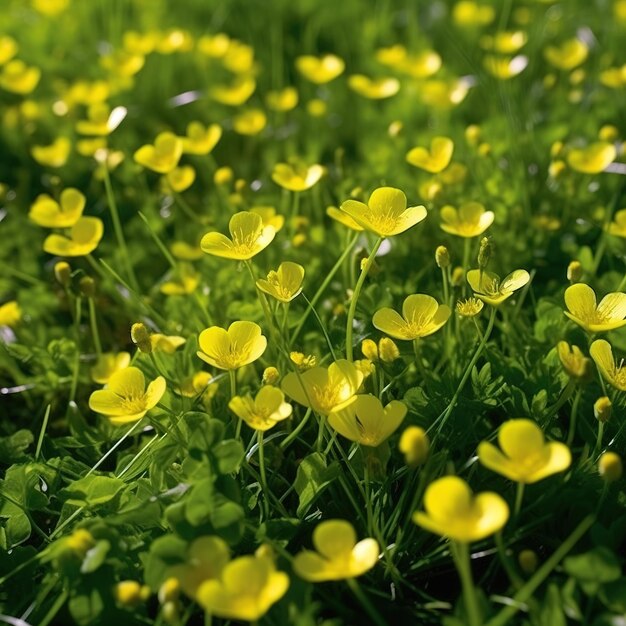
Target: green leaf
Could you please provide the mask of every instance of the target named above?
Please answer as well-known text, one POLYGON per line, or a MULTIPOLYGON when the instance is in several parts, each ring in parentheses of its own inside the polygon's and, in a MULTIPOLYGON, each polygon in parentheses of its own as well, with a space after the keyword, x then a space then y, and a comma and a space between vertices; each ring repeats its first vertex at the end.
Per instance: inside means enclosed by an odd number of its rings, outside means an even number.
POLYGON ((65 500, 66 504, 70 504, 75 506, 96 507, 107 503, 114 499, 125 487, 125 483, 121 479, 102 476, 91 475, 73 482, 66 488, 59 491, 59 497, 65 500))
POLYGON ((242 443, 238 440, 230 439, 219 443, 213 447, 212 451, 217 463, 218 471, 222 474, 228 474, 238 471, 245 454, 242 443))
POLYGON ((621 569, 620 562, 612 551, 605 547, 601 546, 580 555, 572 556, 565 559, 563 564, 566 572, 577 580, 581 585, 586 593, 590 594, 594 594, 602 583, 612 582, 620 578, 621 574, 621 569))
POLYGON ((0 438, 0 459, 2 463, 12 463, 20 459, 34 440, 34 437, 30 430, 21 429, 9 436, 0 438))
POLYGON ((302 518, 322 492, 339 474, 339 467, 337 463, 333 463, 327 467, 325 458, 320 453, 316 452, 303 459, 298 468, 294 485, 299 497, 299 505, 297 509, 297 516, 302 518))
POLYGON ((99 568, 104 562, 111 546, 108 540, 99 540, 93 548, 89 549, 86 554, 81 566, 80 571, 84 574, 93 572, 99 568))
POLYGON ((96 623, 98 617, 104 608, 104 602, 101 596, 100 592, 96 587, 86 592, 77 594, 70 598, 68 605, 70 613, 77 624, 80 626, 96 623))
POLYGON ((541 611, 540 622, 543 626, 567 626, 567 621, 562 606, 562 602, 560 592, 556 584, 550 584, 547 591, 541 611))

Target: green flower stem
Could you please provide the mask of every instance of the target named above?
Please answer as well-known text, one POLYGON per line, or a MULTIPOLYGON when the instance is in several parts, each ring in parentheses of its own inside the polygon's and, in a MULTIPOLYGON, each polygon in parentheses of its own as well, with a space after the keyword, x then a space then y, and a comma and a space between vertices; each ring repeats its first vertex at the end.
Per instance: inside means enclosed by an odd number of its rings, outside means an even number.
POLYGON ((105 162, 102 168, 104 175, 104 183, 107 200, 112 219, 117 242, 120 249, 124 261, 127 277, 130 283, 136 292, 139 292, 138 283, 129 257, 126 243, 112 186, 109 170, 105 162))
MULTIPOLYGON (((334 351, 333 346, 327 331, 315 308, 312 305, 310 309, 317 321, 322 333, 324 336, 331 355, 332 355, 333 361, 337 361, 337 358, 334 351)), ((310 304, 310 302, 302 292, 302 296, 307 303, 310 304)))
POLYGON ((295 440, 301 431, 306 425, 312 413, 312 409, 308 408, 304 416, 296 428, 280 443, 279 447, 284 450, 295 440))
POLYGON ((514 512, 513 516, 516 517, 519 515, 523 501, 524 491, 525 487, 525 483, 522 482, 518 482, 516 488, 516 495, 514 507, 514 512))
POLYGON ((468 620, 470 626, 483 626, 482 618, 476 595, 471 569, 469 549, 469 545, 463 542, 451 541, 450 546, 451 553, 461 581, 463 597, 468 620))
POLYGON ((578 388, 575 395, 571 410, 570 417, 570 421, 568 435, 566 442, 566 446, 570 447, 574 441, 576 429, 577 417, 578 410, 582 394, 582 388, 578 388))
POLYGON ((602 448, 602 443, 604 431, 604 422, 599 421, 598 425, 598 429, 596 443, 594 448, 593 457, 597 457, 600 453, 602 448))
POLYGON ((512 585, 516 589, 520 589, 525 581, 520 577, 511 563, 511 561, 506 552, 503 538, 502 531, 498 531, 495 536, 495 541, 500 561, 512 585))
MULTIPOLYGON (((374 533, 374 525, 372 505, 371 482, 368 459, 365 457, 364 470, 364 482, 365 500, 367 516, 367 528, 368 536, 372 536, 374 533)), ((362 452, 363 448, 361 448, 362 452)))
POLYGON ((269 504, 270 490, 269 490, 267 481, 265 463, 264 444, 263 431, 257 431, 258 449, 258 454, 260 477, 261 491, 262 489, 263 495, 264 507, 266 519, 270 517, 269 504))
POLYGON ((88 304, 90 319, 90 323, 95 350, 98 358, 102 355, 102 350, 97 323, 96 312, 94 300, 91 296, 88 300, 88 304))
POLYGON ((595 520, 595 515, 590 515, 585 518, 535 573, 513 597, 513 602, 504 608, 493 618, 486 623, 485 626, 505 626, 520 608, 522 604, 529 600, 536 589, 540 586, 553 570, 591 527, 595 520))
MULTIPOLYGON (((244 263, 248 270, 251 277, 264 313, 270 334, 274 337, 276 330, 268 303, 264 293, 259 289, 256 283, 256 279, 252 265, 251 260, 246 260, 244 263)), ((279 346, 280 342, 278 338, 275 338, 277 342, 276 345, 279 346)))
POLYGON ((316 449, 318 452, 322 452, 324 441, 324 436, 327 417, 326 415, 321 415, 319 421, 319 426, 316 445, 316 449))
POLYGON ((463 293, 467 293, 468 286, 466 278, 469 268, 471 252, 471 238, 464 238, 463 258, 463 262, 462 266, 463 268, 463 293))
POLYGON ((356 308, 360 294, 362 288, 368 273, 372 265, 377 252, 385 237, 379 237, 373 247, 360 274, 351 299, 347 318, 346 331, 346 357, 348 361, 353 362, 353 325, 356 308))
POLYGON ((289 228, 289 235, 292 240, 295 234, 296 222, 296 218, 298 217, 300 206, 300 192, 294 191, 293 192, 290 221, 289 228))
POLYGON ((45 413, 36 448, 35 457, 35 461, 37 461, 42 447, 44 435, 47 428, 48 423, 52 405, 48 403, 45 413))
POLYGON ((367 614, 377 626, 385 626, 389 623, 380 614, 367 597, 354 577, 353 578, 345 579, 349 587, 359 602, 361 603, 367 614))
POLYGON ((292 335, 289 343, 293 346, 300 333, 309 315, 319 299, 322 295, 327 287, 354 247, 361 233, 356 233, 343 252, 318 289, 315 294, 311 299, 307 308, 299 321, 297 326, 292 335))
POLYGON ((63 590, 58 596, 56 600, 48 612, 43 619, 39 621, 39 626, 47 626, 52 623, 55 618, 65 603, 68 597, 68 590, 63 590))
POLYGON ((454 395, 448 406, 440 416, 434 421, 429 430, 434 428, 438 423, 437 434, 441 431, 455 406, 463 389, 469 378, 474 367, 485 347, 493 329, 497 311, 497 307, 492 307, 490 318, 487 328, 471 360, 466 369, 454 395))
POLYGON ((419 338, 414 339, 413 342, 414 353, 416 365, 420 374, 422 381, 426 381, 427 377, 427 374, 422 361, 421 354, 421 338, 417 337, 419 338))
POLYGON ((571 378, 568 383, 564 389, 556 403, 549 409, 547 414, 546 421, 547 422, 553 417, 570 398, 575 389, 575 383, 571 378))
POLYGON ((232 369, 228 370, 230 386, 230 393, 231 399, 233 398, 237 395, 236 380, 236 370, 232 369))
POLYGON ((68 412, 70 407, 74 402, 77 389, 80 365, 80 323, 82 315, 82 299, 79 295, 75 301, 74 325, 76 354, 72 376, 69 401, 68 406, 68 412))

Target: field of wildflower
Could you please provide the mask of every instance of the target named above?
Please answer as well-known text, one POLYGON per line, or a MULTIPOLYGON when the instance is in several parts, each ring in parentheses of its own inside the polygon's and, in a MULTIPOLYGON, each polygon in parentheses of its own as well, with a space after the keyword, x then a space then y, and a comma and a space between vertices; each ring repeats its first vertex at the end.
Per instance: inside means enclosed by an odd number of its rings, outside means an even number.
POLYGON ((19 626, 433 625, 458 626, 625 626, 626 483, 621 472, 626 436, 626 0, 1 0, 0 13, 0 624, 19 626))

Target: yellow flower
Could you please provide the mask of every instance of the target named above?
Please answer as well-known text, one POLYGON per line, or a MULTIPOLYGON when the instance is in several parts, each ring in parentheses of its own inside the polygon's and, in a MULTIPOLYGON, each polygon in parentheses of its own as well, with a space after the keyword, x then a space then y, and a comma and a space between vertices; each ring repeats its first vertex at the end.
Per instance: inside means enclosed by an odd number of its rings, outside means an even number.
POLYGON ((13 58, 17 54, 18 48, 17 42, 13 38, 5 35, 0 37, 0 65, 3 65, 13 58))
POLYGON ((138 149, 134 154, 134 160, 139 164, 155 172, 162 174, 166 174, 172 170, 177 166, 183 151, 183 140, 170 132, 162 132, 156 138, 154 144, 147 144, 138 149))
POLYGON ((93 217, 80 217, 71 228, 70 237, 56 234, 49 235, 45 240, 43 246, 43 250, 52 255, 71 257, 83 256, 91 253, 96 249, 103 235, 103 223, 99 218, 93 217))
POLYGON ((483 492, 474 496, 468 484, 457 476, 446 476, 431 483, 426 490, 424 498, 425 512, 416 512, 413 517, 414 523, 429 531, 450 539, 468 543, 486 538, 502 529, 509 518, 509 507, 502 497, 492 492, 483 492))
POLYGON ((152 333, 150 337, 151 348, 153 352, 163 352, 167 354, 172 354, 181 346, 186 342, 185 338, 180 336, 169 336, 158 333, 152 333))
POLYGON ((480 443, 477 450, 478 458, 482 465, 516 482, 527 484, 532 484, 556 473, 566 470, 571 465, 571 454, 569 449, 565 444, 558 442, 545 442, 542 429, 533 421, 529 419, 513 419, 503 423, 498 432, 498 440, 501 450, 492 444, 486 441, 480 443))
POLYGON ((58 137, 52 144, 45 146, 33 146, 31 153, 34 159, 41 165, 51 167, 62 167, 67 162, 71 149, 71 143, 69 139, 65 137, 58 137))
POLYGON ((626 294, 619 292, 609 293, 596 305, 596 295, 592 288, 583 283, 577 283, 567 288, 564 295, 565 303, 568 310, 564 314, 588 332, 592 333, 609 331, 626 325, 626 294))
POLYGON ((356 400, 356 393, 363 380, 363 375, 355 365, 344 359, 341 359, 331 364, 328 368, 317 366, 298 374, 292 372, 286 375, 282 382, 282 390, 290 397, 301 405, 312 408, 315 412, 321 415, 327 415, 334 410, 342 408, 356 400))
POLYGON ((239 134, 246 136, 253 136, 258 134, 265 128, 267 121, 267 117, 263 111, 259 109, 250 109, 243 112, 233 118, 233 129, 239 134))
POLYGON ((446 80, 436 79, 431 79, 424 82, 421 87, 420 96, 425 104, 442 110, 446 110, 458 105, 464 100, 469 90, 469 86, 467 82, 461 79, 450 79, 446 80))
POLYGON ((259 215, 262 219, 265 225, 274 227, 275 231, 278 232, 282 229, 285 220, 282 215, 278 215, 275 208, 271 206, 255 206, 250 208, 250 212, 259 215))
POLYGON ((106 416, 115 426, 139 420, 151 409, 155 407, 162 397, 166 389, 166 381, 161 375, 147 385, 147 389, 143 372, 135 367, 127 367, 116 372, 110 377, 106 387, 92 393, 89 399, 89 405, 92 410, 106 416))
POLYGON ((583 149, 572 149, 567 156, 567 161, 570 167, 578 172, 588 174, 596 174, 603 171, 616 159, 617 155, 615 146, 611 143, 600 141, 592 144, 583 149))
POLYGON ((229 222, 230 239, 219 232, 210 232, 204 235, 201 241, 201 249, 206 253, 215 256, 238 260, 249 260, 268 246, 275 237, 276 229, 270 225, 264 225, 264 221, 257 213, 242 211, 233 215, 229 222))
POLYGON ((212 151, 219 141, 222 135, 222 129, 220 125, 216 124, 212 124, 206 127, 201 123, 196 121, 190 123, 187 127, 186 136, 182 138, 182 143, 183 153, 195 155, 206 155, 212 152, 212 151))
POLYGON ((446 304, 440 304, 431 296, 424 294, 414 294, 407 297, 404 301, 402 309, 402 315, 390 308, 384 308, 379 310, 374 314, 372 322, 377 329, 396 339, 411 341, 431 335, 441 328, 447 321, 451 314, 451 310, 446 304))
POLYGON ((324 168, 321 165, 315 164, 308 167, 302 164, 293 164, 279 163, 274 166, 272 174, 272 180, 280 186, 291 191, 297 192, 309 189, 315 185, 321 178, 324 172, 324 168))
POLYGON ((193 398, 206 391, 205 398, 212 396, 211 392, 211 388, 215 388, 216 392, 218 387, 217 383, 211 383, 212 375, 207 372, 199 371, 183 379, 178 390, 181 396, 193 398))
POLYGON ((493 35, 485 35, 481 37, 480 44, 483 49, 492 50, 501 54, 512 54, 520 50, 526 43, 528 39, 527 34, 523 31, 504 31, 498 32, 493 35))
POLYGON ((504 56, 486 55, 483 60, 483 65, 489 74, 498 79, 505 80, 512 78, 520 74, 528 65, 528 57, 524 55, 518 55, 514 57, 504 56))
POLYGON ((406 464, 411 467, 416 467, 424 463, 428 457, 430 446, 429 438, 426 432, 423 428, 416 426, 408 426, 402 433, 398 446, 400 451, 404 454, 406 464))
POLYGON ((262 333, 261 328, 255 323, 247 321, 236 321, 229 326, 228 330, 215 326, 206 329, 199 334, 199 349, 197 356, 207 363, 220 369, 234 370, 251 363, 261 357, 267 347, 267 339, 262 333))
POLYGON ((45 16, 52 17, 57 15, 66 10, 70 3, 70 0, 32 0, 33 9, 45 16))
POLYGON ((379 340, 378 348, 380 360, 386 363, 392 363, 400 357, 400 353, 398 348, 396 344, 388 337, 384 337, 379 340))
POLYGON ((331 427, 344 437, 365 446, 376 447, 380 445, 394 433, 406 416, 407 408, 403 402, 393 400, 383 408, 381 401, 375 395, 356 395, 356 401, 343 408, 334 410, 328 415, 328 422, 331 427))
POLYGON ((316 356, 312 355, 306 355, 303 353, 295 351, 291 351, 289 355, 290 359, 297 367, 301 371, 305 371, 312 368, 316 366, 317 362, 316 356))
POLYGON ((626 391, 626 367, 623 366, 623 360, 620 360, 619 365, 614 359, 611 345, 606 341, 601 339, 593 342, 590 348, 590 354, 597 366, 602 376, 607 382, 620 391, 626 391))
POLYGON ((348 79, 348 84, 350 88, 358 94, 366 98, 376 100, 389 98, 397 94, 400 89, 400 83, 397 78, 389 77, 385 77, 373 79, 361 74, 353 74, 348 79))
POLYGON ((326 214, 334 220, 353 230, 360 232, 365 229, 361 226, 352 218, 346 213, 342 211, 338 208, 334 206, 329 206, 326 210, 326 214))
POLYGON ((296 574, 305 580, 312 582, 332 581, 355 578, 364 574, 375 566, 380 554, 380 548, 378 542, 372 538, 367 538, 357 542, 357 536, 353 527, 349 522, 342 520, 327 520, 318 524, 313 533, 313 544, 316 551, 304 550, 295 556, 293 563, 293 567, 296 574))
POLYGON ((13 327, 17 325, 21 319, 22 315, 22 311, 17 301, 10 301, 0 305, 0 327, 4 326, 13 327))
POLYGON ((283 262, 276 271, 272 270, 267 274, 267 279, 260 279, 256 281, 257 287, 262 291, 283 303, 287 303, 291 301, 301 293, 302 289, 302 283, 304 276, 304 269, 301 265, 291 262, 283 262))
POLYGON ((189 188, 195 180, 196 176, 196 171, 191 165, 182 165, 174 168, 165 175, 166 186, 170 188, 173 192, 180 193, 189 188))
POLYGON ((100 65, 117 77, 127 79, 137 74, 143 67, 145 63, 145 56, 141 54, 135 54, 121 49, 100 57, 100 65))
POLYGON ((229 85, 217 85, 210 89, 210 97, 221 104, 235 107, 240 106, 246 102, 252 95, 256 88, 256 82, 252 77, 246 76, 235 77, 233 82, 229 85))
POLYGON ((170 249, 174 257, 186 261, 193 261, 203 258, 203 252, 199 245, 191 245, 183 241, 175 241, 171 244, 170 249))
POLYGON ((608 451, 603 453, 598 460, 598 472, 605 481, 609 483, 615 482, 621 479, 623 474, 623 463, 621 457, 615 452, 608 451))
POLYGON ((103 353, 98 357, 96 364, 90 370, 92 380, 99 384, 106 384, 114 373, 129 366, 131 358, 129 352, 121 352, 117 353, 111 352, 103 353))
POLYGON ((218 617, 237 620, 254 621, 259 619, 286 593, 290 582, 287 574, 277 570, 272 558, 263 554, 257 554, 253 556, 244 556, 237 558, 225 565, 217 579, 204 582, 197 588, 196 598, 199 604, 209 613, 218 617))
POLYGON ((518 290, 528 283, 530 276, 526 270, 516 270, 512 272, 500 281, 499 276, 490 272, 475 269, 467 272, 467 281, 474 292, 474 296, 493 306, 498 306, 511 296, 518 290))
POLYGON ((214 35, 202 35, 197 41, 197 47, 198 51, 207 56, 213 58, 222 58, 227 53, 230 42, 230 38, 225 33, 218 33, 214 35))
POLYGON ((616 89, 624 87, 626 84, 626 63, 620 67, 612 67, 604 70, 599 73, 599 79, 602 84, 607 87, 616 89))
POLYGON ((298 91, 293 87, 287 87, 278 91, 271 91, 267 93, 266 100, 268 108, 280 112, 286 112, 295 108, 298 103, 298 91))
POLYGON ((35 66, 29 67, 22 60, 14 59, 4 65, 0 74, 0 88, 21 95, 25 95, 30 93, 36 88, 41 76, 41 70, 35 66))
POLYGON ((590 359, 584 356, 580 349, 576 345, 571 346, 565 341, 560 341, 557 345, 557 350, 560 361, 563 368, 569 377, 577 381, 583 381, 589 378, 591 373, 591 363, 590 359))
POLYGON ((255 398, 248 395, 244 397, 236 396, 231 399, 228 406, 239 418, 243 420, 252 428, 259 431, 266 431, 274 427, 277 423, 290 417, 293 409, 291 405, 285 402, 283 391, 271 385, 265 385, 260 389, 255 398))
POLYGON ((489 24, 495 19, 495 10, 493 6, 486 4, 482 5, 472 0, 459 0, 454 6, 452 16, 455 23, 461 26, 484 26, 489 24))
POLYGON ((405 194, 399 189, 388 187, 381 187, 372 192, 367 204, 351 199, 344 201, 340 207, 342 211, 352 218, 365 229, 374 233, 381 237, 390 237, 404 232, 426 218, 427 212, 424 206, 420 205, 407 208, 407 200, 405 194))
POLYGON ((462 317, 473 317, 479 314, 482 310, 484 306, 484 301, 472 297, 465 300, 464 301, 458 300, 456 304, 456 310, 458 314, 462 317))
POLYGON ((249 45, 234 39, 231 39, 225 54, 222 59, 223 67, 236 74, 249 74, 255 70, 254 61, 254 49, 249 45))
POLYGON ((71 227, 81 218, 85 203, 85 197, 81 192, 73 188, 67 188, 60 193, 60 202, 56 201, 46 194, 40 195, 32 205, 29 212, 29 218, 38 225, 49 228, 64 228, 71 227))
POLYGON ((458 210, 454 207, 449 205, 444 206, 441 210, 441 214, 442 222, 441 227, 445 232, 462 237, 469 238, 478 236, 485 232, 492 224, 495 216, 492 211, 486 211, 484 206, 480 203, 476 202, 469 202, 462 205, 458 210))
POLYGON ((588 55, 588 49, 587 45, 577 38, 572 38, 562 43, 560 46, 547 46, 544 52, 545 59, 553 66, 558 69, 566 71, 572 70, 584 62, 588 55))
POLYGON ((436 136, 431 140, 430 149, 422 147, 416 147, 409 151, 406 156, 407 163, 431 173, 438 173, 445 169, 450 163, 454 149, 454 142, 449 138, 441 136, 436 136))
POLYGON ((295 62, 297 70, 308 80, 316 84, 321 84, 328 83, 342 74, 345 68, 345 62, 340 58, 330 53, 320 57, 316 57, 311 55, 306 55, 298 57, 295 62))
POLYGON ((121 122, 126 114, 126 110, 122 107, 118 107, 112 111, 107 103, 100 102, 89 105, 87 112, 88 120, 79 120, 76 124, 76 129, 79 134, 97 136, 108 136, 121 122))
POLYGON ((193 293, 196 289, 200 281, 200 276, 195 270, 191 264, 182 262, 178 267, 175 273, 173 272, 169 279, 161 284, 160 289, 161 293, 168 295, 185 295, 193 293))

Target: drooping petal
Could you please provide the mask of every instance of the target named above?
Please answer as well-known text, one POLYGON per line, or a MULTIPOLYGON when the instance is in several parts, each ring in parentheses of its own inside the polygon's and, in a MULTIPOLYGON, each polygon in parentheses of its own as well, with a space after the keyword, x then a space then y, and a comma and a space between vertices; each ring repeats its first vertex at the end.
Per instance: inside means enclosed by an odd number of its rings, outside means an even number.
POLYGON ((353 527, 349 522, 342 520, 329 520, 317 525, 313 533, 313 543, 317 551, 323 556, 330 560, 335 559, 339 554, 348 553, 354 548, 357 540, 356 533, 353 527))
POLYGON ((148 384, 145 395, 145 406, 148 411, 155 406, 160 401, 166 390, 166 381, 164 377, 160 376, 148 384))
POLYGON ((533 483, 543 479, 556 473, 564 471, 570 467, 571 463, 571 453, 567 445, 559 442, 550 442, 546 444, 548 453, 545 465, 528 477, 526 482, 533 483))

